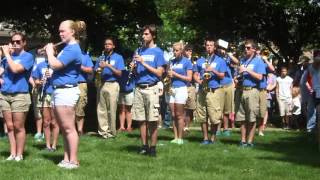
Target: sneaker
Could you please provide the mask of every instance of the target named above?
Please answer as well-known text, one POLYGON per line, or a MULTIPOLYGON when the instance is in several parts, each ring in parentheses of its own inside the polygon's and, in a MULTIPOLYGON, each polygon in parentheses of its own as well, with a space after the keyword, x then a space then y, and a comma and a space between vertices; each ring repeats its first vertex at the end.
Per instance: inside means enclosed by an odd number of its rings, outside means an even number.
POLYGON ((184 144, 184 140, 182 139, 177 139, 177 144, 179 145, 183 145, 184 144))
POLYGON ((178 139, 174 139, 169 142, 172 143, 177 144, 178 143, 178 139))
POLYGON ((201 143, 201 145, 208 145, 213 144, 213 142, 209 140, 203 140, 201 143))
POLYGON ((247 147, 254 147, 254 144, 252 143, 247 143, 247 147))
POLYGON ((67 162, 64 167, 64 168, 69 169, 76 169, 80 167, 79 163, 67 162))
POLYGON ((216 136, 221 136, 222 135, 221 131, 216 131, 216 136))
POLYGON ((11 155, 5 160, 10 161, 15 160, 15 156, 13 155, 11 155))
POLYGON ((39 133, 37 133, 34 135, 34 139, 38 142, 40 142, 44 139, 43 134, 39 133))
POLYGON ((143 145, 140 149, 138 153, 139 154, 143 155, 147 155, 149 153, 149 149, 148 145, 143 145))
POLYGON ((149 149, 149 156, 154 157, 156 157, 156 147, 155 146, 151 146, 149 149))
POLYGON ((229 130, 224 130, 222 133, 223 136, 229 137, 231 135, 231 131, 229 130))
POLYGON ((59 167, 64 167, 70 162, 63 160, 61 161, 56 165, 59 167))
POLYGON ((247 143, 245 142, 240 142, 239 146, 242 147, 247 147, 247 143))
POLYGON ((258 135, 263 137, 264 135, 264 133, 263 132, 259 132, 258 135))
POLYGON ((14 160, 18 162, 23 160, 23 156, 21 155, 17 156, 16 156, 14 160))

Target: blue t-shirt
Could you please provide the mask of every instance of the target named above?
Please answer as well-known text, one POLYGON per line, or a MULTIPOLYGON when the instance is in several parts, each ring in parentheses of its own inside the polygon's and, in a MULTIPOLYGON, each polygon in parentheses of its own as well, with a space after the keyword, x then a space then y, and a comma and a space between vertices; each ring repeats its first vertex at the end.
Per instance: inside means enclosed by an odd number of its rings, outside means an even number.
POLYGON ((2 75, 3 77, 4 83, 1 88, 1 92, 4 93, 28 93, 29 91, 29 85, 28 83, 30 75, 34 61, 34 57, 30 53, 26 52, 23 52, 19 54, 12 54, 12 58, 14 62, 20 64, 24 67, 25 71, 21 73, 16 74, 11 71, 10 69, 6 58, 3 59, 1 64, 4 69, 4 74, 2 75))
POLYGON ((58 70, 54 70, 51 80, 52 80, 52 85, 55 86, 60 86, 68 84, 71 85, 76 85, 78 82, 78 77, 80 73, 81 60, 82 56, 81 50, 79 44, 75 43, 77 44, 69 44, 64 47, 62 51, 58 54, 57 58, 64 66, 64 67, 58 70))
MULTIPOLYGON (((213 56, 213 57, 209 59, 208 63, 209 63, 211 67, 218 71, 220 73, 226 73, 227 71, 227 66, 225 60, 224 60, 220 57, 216 55, 213 56)), ((203 79, 203 75, 206 69, 205 64, 206 59, 205 58, 201 58, 197 60, 196 71, 196 72, 200 73, 200 78, 203 79)), ((219 88, 221 84, 220 83, 221 80, 219 79, 217 75, 212 72, 211 73, 211 77, 208 84, 209 88, 214 88, 212 89, 219 88)))
MULTIPOLYGON (((265 75, 266 73, 266 67, 264 64, 263 60, 259 57, 256 56, 252 59, 242 59, 240 62, 241 65, 243 65, 249 69, 254 71, 255 72, 259 74, 265 75)), ((246 72, 244 72, 243 75, 243 84, 241 85, 248 87, 259 87, 261 80, 258 80, 254 78, 246 72)))
MULTIPOLYGON (((182 59, 175 59, 170 62, 171 66, 173 71, 181 75, 186 76, 187 76, 187 72, 188 70, 192 70, 192 64, 190 60, 184 57, 180 58, 182 59)), ((187 86, 188 82, 187 82, 175 77, 173 77, 172 80, 172 86, 175 88, 186 86, 187 86)))
POLYGON ((226 63, 227 72, 226 72, 224 77, 220 82, 222 86, 231 84, 232 83, 232 79, 231 66, 231 61, 230 57, 226 57, 228 58, 224 59, 226 63))
MULTIPOLYGON (((121 71, 125 69, 123 57, 119 54, 114 52, 110 55, 112 56, 104 55, 100 56, 97 60, 95 66, 95 70, 99 67, 99 63, 102 61, 106 61, 107 63, 112 65, 115 69, 120 70, 122 70, 121 71)), ((102 80, 105 81, 116 81, 120 78, 116 76, 115 76, 110 68, 106 67, 105 67, 102 72, 102 80)))
POLYGON ((119 77, 118 83, 119 81, 120 91, 120 92, 124 93, 125 92, 129 92, 133 91, 133 90, 135 86, 135 79, 134 75, 133 75, 131 80, 129 82, 128 78, 129 79, 128 75, 129 77, 129 71, 127 70, 122 70, 122 75, 120 79, 119 77))
MULTIPOLYGON (((46 62, 42 62, 37 65, 35 70, 32 72, 32 76, 34 79, 38 79, 41 80, 43 78, 46 71, 48 67, 48 63, 45 61, 46 62)), ((43 89, 46 94, 52 94, 53 90, 52 86, 50 82, 50 77, 49 77, 44 85, 45 85, 43 89)), ((53 70, 49 68, 49 73, 52 74, 53 72, 53 70)))
MULTIPOLYGON (((81 65, 85 67, 92 67, 94 66, 91 58, 87 53, 83 52, 82 51, 81 65)), ((78 82, 87 82, 88 78, 88 74, 84 72, 80 71, 82 72, 80 73, 78 78, 78 82)))
MULTIPOLYGON (((144 60, 144 62, 153 67, 153 68, 157 68, 162 66, 165 65, 164 53, 163 52, 160 48, 156 47, 152 48, 143 48, 137 51, 139 55, 141 55, 144 60)), ((160 81, 159 77, 158 77, 154 74, 149 72, 141 63, 137 63, 137 84, 152 84, 157 82, 160 81)))

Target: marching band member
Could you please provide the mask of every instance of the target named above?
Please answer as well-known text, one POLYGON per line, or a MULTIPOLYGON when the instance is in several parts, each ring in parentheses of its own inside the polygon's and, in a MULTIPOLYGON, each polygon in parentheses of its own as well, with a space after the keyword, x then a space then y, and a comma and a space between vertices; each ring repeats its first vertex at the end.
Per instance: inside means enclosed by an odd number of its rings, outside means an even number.
POLYGON ((155 25, 147 25, 143 27, 143 34, 142 36, 144 43, 143 47, 139 48, 134 56, 134 61, 137 63, 131 63, 131 66, 136 66, 136 81, 137 85, 134 94, 134 99, 132 111, 132 118, 140 123, 140 132, 141 136, 142 146, 139 152, 140 154, 149 155, 155 157, 156 155, 157 133, 158 133, 157 126, 157 122, 159 119, 159 89, 157 85, 158 82, 162 76, 164 69, 165 62, 162 50, 156 46, 155 42, 156 34, 156 29, 155 25), (148 132, 150 133, 151 139, 151 144, 149 148, 148 140, 148 132))
POLYGON ((239 96, 236 102, 239 105, 236 105, 236 121, 240 123, 241 139, 240 146, 245 147, 252 147, 254 138, 257 118, 259 117, 259 89, 258 91, 259 84, 263 78, 263 76, 265 73, 265 66, 262 64, 263 62, 259 56, 256 56, 256 51, 257 47, 256 43, 252 40, 246 40, 245 45, 245 56, 240 62, 239 72, 241 75, 241 83, 239 96))
MULTIPOLYGON (((193 78, 192 78, 191 82, 187 84, 188 94, 188 98, 185 105, 185 124, 184 131, 187 132, 189 131, 189 127, 190 123, 193 119, 194 110, 196 109, 196 89, 193 78)), ((188 44, 187 44, 184 49, 184 53, 185 57, 189 59, 191 61, 192 65, 193 66, 194 66, 196 62, 193 62, 192 56, 193 50, 193 49, 192 45, 188 44)), ((192 72, 194 69, 193 67, 192 72)))
POLYGON ((223 91, 223 98, 221 101, 221 106, 223 114, 223 130, 222 135, 226 136, 230 136, 229 124, 229 120, 233 121, 232 120, 232 115, 234 112, 234 89, 233 78, 231 72, 231 63, 235 64, 239 64, 239 60, 230 52, 226 52, 224 49, 220 49, 220 52, 227 65, 227 71, 224 78, 220 81, 221 86, 223 91))
POLYGON ((180 42, 173 44, 173 51, 175 59, 170 62, 170 67, 168 73, 169 78, 171 79, 170 84, 168 84, 169 88, 169 92, 167 92, 169 96, 169 105, 173 120, 175 121, 173 123, 174 139, 170 142, 181 145, 184 143, 183 140, 184 119, 185 116, 184 107, 188 98, 188 92, 187 85, 192 79, 192 65, 191 61, 183 56, 183 44, 180 42))
POLYGON ((214 39, 206 39, 205 43, 206 51, 208 55, 208 59, 201 58, 197 60, 196 68, 196 72, 194 75, 194 79, 200 84, 200 88, 197 99, 197 116, 200 122, 203 134, 203 140, 201 144, 207 145, 215 142, 217 129, 221 121, 222 117, 222 113, 220 105, 222 94, 222 90, 220 82, 224 77, 227 70, 226 63, 223 59, 215 54, 216 46, 214 39), (208 134, 208 118, 211 125, 211 129, 212 135, 209 141, 208 134))
POLYGON ((95 67, 96 72, 100 68, 102 69, 101 76, 102 82, 101 87, 97 87, 98 89, 98 100, 97 111, 99 127, 98 130, 99 134, 104 138, 112 138, 116 136, 116 119, 117 105, 120 88, 118 81, 122 74, 122 70, 124 70, 124 61, 122 56, 114 51, 116 46, 114 38, 109 37, 104 40, 104 50, 105 54, 99 57, 95 67))
POLYGON ((131 110, 133 102, 134 94, 133 92, 135 87, 135 78, 133 74, 131 74, 131 79, 129 74, 131 73, 127 69, 122 71, 122 75, 119 79, 120 90, 118 106, 119 108, 119 115, 120 127, 118 131, 125 131, 132 132, 132 115, 131 110), (125 128, 125 122, 127 122, 127 128, 125 128))
POLYGON ((8 134, 10 146, 10 155, 6 160, 12 160, 19 161, 23 160, 23 155, 25 144, 26 134, 24 125, 31 102, 31 98, 30 98, 28 81, 29 79, 31 70, 33 65, 34 59, 32 55, 24 50, 26 45, 26 41, 25 36, 21 33, 14 33, 11 38, 11 43, 14 48, 13 52, 10 45, 1 46, 5 57, 2 61, 2 65, 4 69, 4 73, 2 77, 1 84, 1 91, 0 100, 1 108, 3 112, 4 119, 8 130, 8 134))
POLYGON ((75 124, 75 107, 79 97, 80 91, 78 87, 78 76, 80 72, 82 55, 80 47, 77 41, 83 29, 82 22, 78 21, 67 20, 62 22, 59 27, 59 34, 61 39, 66 45, 56 57, 53 43, 47 44, 45 48, 50 68, 54 70, 51 78, 51 82, 53 86, 52 103, 53 101, 54 111, 62 133, 64 142, 64 159, 57 166, 69 169, 79 168, 78 155, 77 157, 79 139, 75 124))
POLYGON ((77 103, 75 111, 76 113, 76 119, 77 131, 80 137, 83 133, 83 129, 85 113, 85 108, 87 104, 88 100, 88 96, 87 92, 88 90, 87 83, 88 79, 88 75, 93 73, 93 65, 94 67, 91 57, 87 53, 82 50, 81 70, 81 72, 78 77, 78 84, 80 91, 80 95, 79 100, 77 103))
POLYGON ((57 144, 59 132, 59 128, 54 114, 51 102, 51 98, 53 90, 50 80, 53 70, 49 68, 48 67, 48 63, 49 62, 45 61, 38 64, 37 64, 36 68, 32 73, 32 77, 34 80, 37 89, 39 94, 38 95, 35 103, 36 105, 35 106, 40 109, 43 120, 43 127, 46 143, 46 150, 50 152, 56 151, 57 144), (52 137, 52 145, 51 142, 51 135, 52 137), (51 128, 52 126, 52 130, 51 132, 51 128))

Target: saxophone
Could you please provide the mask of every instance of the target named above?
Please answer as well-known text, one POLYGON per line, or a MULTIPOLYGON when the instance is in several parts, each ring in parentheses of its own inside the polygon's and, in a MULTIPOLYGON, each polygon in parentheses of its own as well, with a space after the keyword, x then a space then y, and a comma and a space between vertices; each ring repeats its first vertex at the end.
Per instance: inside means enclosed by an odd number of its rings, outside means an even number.
MULTIPOLYGON (((205 71, 203 75, 203 79, 202 86, 204 92, 208 92, 209 90, 209 83, 208 85, 210 78, 211 80, 212 74, 209 72, 205 71)), ((206 69, 210 66, 209 61, 209 60, 211 57, 212 56, 208 56, 205 60, 204 66, 205 64, 205 69, 206 69)))
MULTIPOLYGON (((95 84, 96 88, 100 88, 102 84, 102 74, 103 68, 99 67, 98 67, 95 74, 95 84)), ((110 60, 110 56, 112 55, 108 55, 108 57, 105 52, 104 57, 104 61, 110 60)), ((100 61, 99 62, 100 64, 100 61)))
MULTIPOLYGON (((164 92, 167 92, 168 95, 172 95, 173 94, 172 83, 172 79, 168 74, 167 72, 167 74, 163 81, 164 81, 164 92)), ((169 64, 167 71, 168 72, 173 70, 172 65, 173 67, 172 63, 172 59, 171 61, 170 59, 168 64, 169 64)))

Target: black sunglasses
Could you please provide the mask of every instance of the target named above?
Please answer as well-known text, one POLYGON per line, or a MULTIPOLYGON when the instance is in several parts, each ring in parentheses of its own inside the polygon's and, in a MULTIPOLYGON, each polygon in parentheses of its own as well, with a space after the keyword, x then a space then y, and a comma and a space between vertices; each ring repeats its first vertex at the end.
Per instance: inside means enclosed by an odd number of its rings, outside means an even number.
POLYGON ((12 45, 13 44, 17 43, 16 44, 20 45, 22 41, 20 40, 11 40, 12 45))

